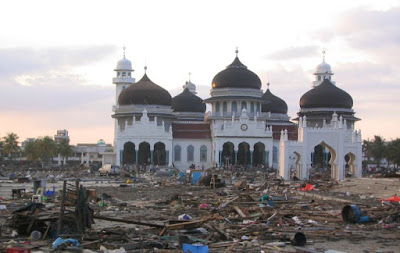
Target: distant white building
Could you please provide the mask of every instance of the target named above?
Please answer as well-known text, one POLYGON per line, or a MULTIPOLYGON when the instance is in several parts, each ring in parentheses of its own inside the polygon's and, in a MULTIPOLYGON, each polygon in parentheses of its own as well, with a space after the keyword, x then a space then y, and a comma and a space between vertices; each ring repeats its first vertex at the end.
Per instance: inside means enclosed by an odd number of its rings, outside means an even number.
POLYGON ((56 143, 60 143, 61 141, 61 140, 65 139, 69 141, 69 138, 68 131, 64 129, 65 130, 57 130, 57 134, 55 135, 54 136, 54 140, 56 143))

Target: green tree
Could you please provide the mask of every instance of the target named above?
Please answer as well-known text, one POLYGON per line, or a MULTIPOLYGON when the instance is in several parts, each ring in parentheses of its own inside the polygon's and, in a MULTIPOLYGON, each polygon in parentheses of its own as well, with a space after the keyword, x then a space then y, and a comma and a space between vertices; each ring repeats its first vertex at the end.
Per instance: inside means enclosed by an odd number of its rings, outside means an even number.
POLYGON ((42 162, 42 166, 47 165, 45 166, 49 166, 52 159, 56 153, 57 149, 56 143, 55 142, 51 137, 47 136, 38 139, 37 142, 38 157, 40 158, 42 162))
POLYGON ((2 161, 3 157, 3 153, 2 148, 3 150, 3 144, 1 140, 0 141, 0 161, 2 161))
POLYGON ((3 144, 2 151, 3 153, 8 155, 8 158, 11 162, 12 158, 12 155, 18 152, 19 152, 19 148, 18 144, 19 144, 18 140, 19 138, 17 134, 13 133, 6 133, 8 134, 4 137, 3 138, 3 144))
POLYGON ((69 145, 69 139, 62 139, 57 145, 57 150, 58 154, 65 159, 65 164, 68 159, 68 157, 69 157, 73 154, 73 150, 71 145, 69 145))
POLYGON ((377 165, 377 167, 380 167, 380 163, 383 158, 384 158, 386 150, 386 144, 384 138, 380 136, 376 136, 375 134, 373 141, 372 139, 372 143, 371 154, 375 161, 377 165))
POLYGON ((27 159, 27 161, 33 162, 37 161, 39 157, 38 150, 38 141, 36 140, 32 141, 29 141, 26 145, 24 151, 24 153, 27 159))
POLYGON ((362 146, 362 150, 364 154, 364 155, 367 159, 368 163, 369 162, 372 156, 372 140, 371 142, 368 138, 368 140, 363 140, 362 146))
POLYGON ((389 162, 393 164, 397 168, 400 163, 400 140, 398 137, 397 139, 390 141, 387 146, 386 153, 387 158, 389 162))

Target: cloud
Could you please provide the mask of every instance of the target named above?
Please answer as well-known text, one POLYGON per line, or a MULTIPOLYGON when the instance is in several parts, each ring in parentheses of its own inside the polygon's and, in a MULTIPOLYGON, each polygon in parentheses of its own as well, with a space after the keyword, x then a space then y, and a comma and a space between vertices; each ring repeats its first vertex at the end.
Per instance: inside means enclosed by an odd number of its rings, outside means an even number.
POLYGON ((112 45, 105 45, 101 46, 63 48, 62 47, 42 49, 28 48, 0 48, 0 68, 0 75, 7 76, 12 76, 26 74, 39 73, 49 71, 62 70, 68 68, 80 66, 96 62, 113 53, 114 53, 117 48, 112 45))
POLYGON ((313 56, 318 53, 318 48, 317 46, 313 46, 309 45, 311 46, 296 47, 292 47, 280 50, 266 56, 265 58, 272 60, 285 60, 296 59, 300 58, 313 56))
POLYGON ((400 43, 400 31, 397 26, 400 22, 400 7, 396 8, 393 8, 386 11, 373 11, 362 9, 355 9, 344 14, 340 18, 335 30, 338 35, 345 36, 351 45, 356 48, 372 49, 381 48, 392 45, 398 46, 400 43))
MULTIPOLYGON (((113 123, 111 107, 114 101, 114 86, 89 85, 84 76, 73 72, 74 68, 98 62, 115 51, 115 46, 99 46, 88 48, 84 47, 76 48, 31 49, 27 48, 0 49, 0 56, 2 60, 0 64, 0 82, 2 99, 0 101, 0 122, 2 122, 2 130, 7 132, 14 131, 23 139, 29 137, 35 137, 54 134, 57 129, 71 129, 79 135, 78 140, 89 141, 86 134, 81 136, 80 132, 90 132, 90 129, 109 129, 111 133, 105 133, 104 136, 111 136, 113 123)), ((1 131, 0 136, 5 133, 1 131)))
POLYGON ((339 16, 336 23, 331 27, 327 27, 318 31, 311 35, 311 38, 319 41, 326 45, 332 42, 343 41, 353 50, 360 52, 364 55, 368 55, 370 61, 391 63, 396 64, 400 64, 400 57, 395 53, 400 51, 400 29, 397 28, 400 21, 400 7, 396 7, 385 11, 369 10, 363 8, 359 8, 348 11, 339 16))

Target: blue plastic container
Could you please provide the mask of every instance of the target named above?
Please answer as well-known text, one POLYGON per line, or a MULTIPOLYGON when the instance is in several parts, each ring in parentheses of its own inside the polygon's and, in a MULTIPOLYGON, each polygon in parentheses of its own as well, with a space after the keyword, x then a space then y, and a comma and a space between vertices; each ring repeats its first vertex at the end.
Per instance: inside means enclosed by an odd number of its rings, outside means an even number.
POLYGON ((197 245, 187 244, 183 244, 183 251, 186 253, 207 253, 209 252, 208 245, 197 245))

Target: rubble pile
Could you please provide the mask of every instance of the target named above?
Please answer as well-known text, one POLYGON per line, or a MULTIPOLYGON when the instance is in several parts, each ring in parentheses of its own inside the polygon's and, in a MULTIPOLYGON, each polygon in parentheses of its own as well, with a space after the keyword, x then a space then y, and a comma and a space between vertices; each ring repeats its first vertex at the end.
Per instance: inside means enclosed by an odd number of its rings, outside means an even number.
POLYGON ((53 198, 47 198, 38 202, 31 202, 33 196, 12 200, 2 200, 8 209, 1 212, 9 212, 11 216, 3 215, 4 222, 1 237, 1 248, 23 247, 33 251, 42 250, 101 252, 301 252, 361 252, 374 252, 368 243, 375 245, 385 252, 396 252, 400 244, 400 199, 396 196, 385 198, 355 194, 349 191, 342 192, 338 190, 343 186, 341 182, 335 182, 322 178, 315 178, 310 181, 286 181, 258 172, 242 172, 238 174, 225 171, 196 171, 186 175, 174 173, 143 174, 137 178, 111 178, 112 185, 100 181, 90 188, 85 188, 82 181, 63 181, 63 186, 53 198), (201 173, 200 178, 193 173, 201 173))

